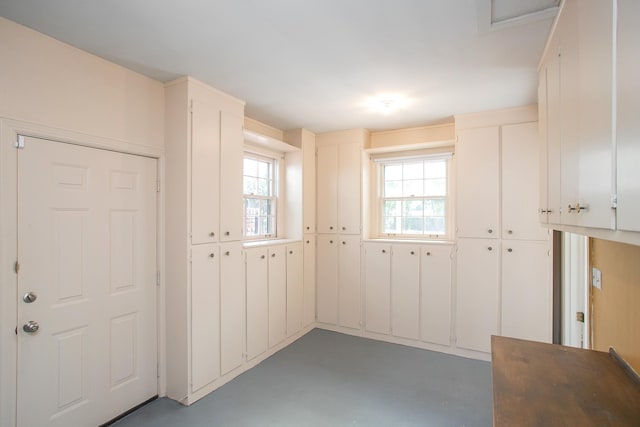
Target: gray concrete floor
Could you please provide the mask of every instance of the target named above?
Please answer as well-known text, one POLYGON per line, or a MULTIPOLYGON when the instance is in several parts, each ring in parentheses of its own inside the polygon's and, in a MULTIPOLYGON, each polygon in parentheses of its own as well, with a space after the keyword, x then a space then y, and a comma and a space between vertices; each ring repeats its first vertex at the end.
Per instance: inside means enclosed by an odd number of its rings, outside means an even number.
POLYGON ((189 407, 185 407, 168 399, 159 399, 145 406, 114 424, 117 427, 153 427, 256 426, 450 426, 492 426, 492 397, 491 368, 489 363, 316 329, 255 367, 189 407))

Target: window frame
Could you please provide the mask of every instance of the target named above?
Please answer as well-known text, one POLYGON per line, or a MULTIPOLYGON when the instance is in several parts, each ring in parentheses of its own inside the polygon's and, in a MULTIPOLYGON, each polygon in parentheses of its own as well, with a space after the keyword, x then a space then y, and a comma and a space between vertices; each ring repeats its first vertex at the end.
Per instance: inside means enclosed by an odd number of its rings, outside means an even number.
MULTIPOLYGON (((242 220, 243 226, 243 241, 256 241, 277 239, 279 227, 280 197, 279 178, 280 158, 279 154, 267 152, 264 150, 255 150, 245 146, 243 153, 243 169, 242 173, 243 179, 243 216, 242 220), (247 218, 245 205, 247 199, 270 200, 272 209, 271 215, 266 215, 267 218, 273 217, 273 233, 268 233, 253 235, 246 235, 246 225, 247 218), (244 180, 245 176, 244 163, 244 159, 251 159, 263 162, 269 163, 270 167, 269 185, 271 195, 267 196, 263 195, 250 194, 244 193, 244 180)), ((266 216, 258 215, 258 219, 266 216)))
POLYGON ((452 241, 455 229, 453 222, 454 218, 453 169, 453 149, 444 152, 439 150, 435 153, 404 155, 397 153, 374 158, 370 160, 375 164, 374 197, 372 201, 375 206, 373 224, 372 237, 380 239, 431 241, 452 241), (413 198, 408 196, 390 197, 384 197, 384 166, 388 165, 434 161, 444 160, 446 167, 446 194, 442 196, 421 196, 415 197, 416 200, 445 199, 445 212, 444 216, 445 228, 444 234, 433 234, 385 233, 383 229, 384 223, 384 200, 409 200, 413 198))

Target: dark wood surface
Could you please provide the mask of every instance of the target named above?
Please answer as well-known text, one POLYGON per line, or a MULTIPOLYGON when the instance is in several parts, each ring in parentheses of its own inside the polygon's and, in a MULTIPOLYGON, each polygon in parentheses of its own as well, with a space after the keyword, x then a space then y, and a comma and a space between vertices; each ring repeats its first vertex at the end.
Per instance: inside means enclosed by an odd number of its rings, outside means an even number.
POLYGON ((608 353, 503 337, 492 336, 492 349, 494 426, 636 426, 640 426, 640 387, 608 353))

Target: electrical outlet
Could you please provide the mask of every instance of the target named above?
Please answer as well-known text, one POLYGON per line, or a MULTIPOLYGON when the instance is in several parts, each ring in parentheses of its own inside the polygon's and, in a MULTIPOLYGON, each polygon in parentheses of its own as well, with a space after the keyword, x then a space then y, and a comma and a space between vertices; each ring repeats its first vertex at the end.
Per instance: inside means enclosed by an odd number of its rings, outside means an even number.
POLYGON ((592 286, 596 288, 601 290, 602 288, 602 274, 600 270, 594 267, 592 269, 592 286))

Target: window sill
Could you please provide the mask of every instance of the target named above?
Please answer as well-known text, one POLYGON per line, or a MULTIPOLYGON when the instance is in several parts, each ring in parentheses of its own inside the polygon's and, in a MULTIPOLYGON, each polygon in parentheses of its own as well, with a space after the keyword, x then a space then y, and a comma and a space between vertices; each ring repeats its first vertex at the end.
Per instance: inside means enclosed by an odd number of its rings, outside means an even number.
POLYGON ((272 239, 268 239, 251 241, 247 241, 243 242, 243 247, 246 248, 262 247, 269 246, 273 246, 294 243, 301 242, 301 240, 295 239, 276 238, 272 239))

